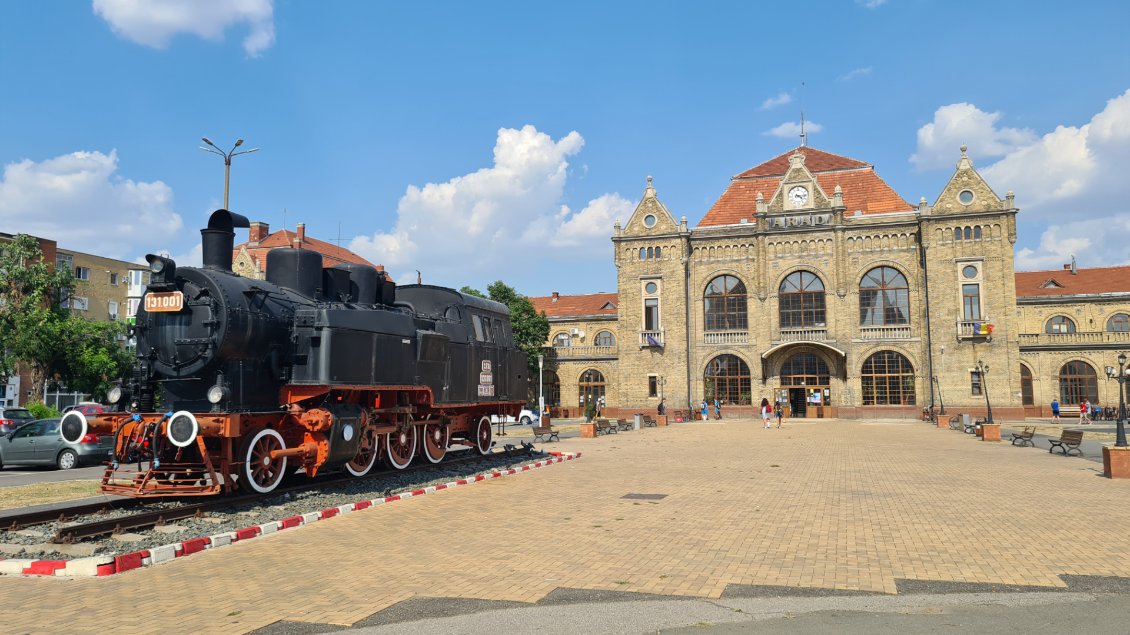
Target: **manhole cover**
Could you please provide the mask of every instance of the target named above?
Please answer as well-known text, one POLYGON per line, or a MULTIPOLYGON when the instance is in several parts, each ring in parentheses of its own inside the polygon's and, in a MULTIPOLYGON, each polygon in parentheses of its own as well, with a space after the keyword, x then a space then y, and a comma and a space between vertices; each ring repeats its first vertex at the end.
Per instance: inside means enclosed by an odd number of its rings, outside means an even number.
POLYGON ((624 499, 647 500, 659 500, 665 498, 667 494, 656 494, 634 493, 629 493, 621 497, 624 499))

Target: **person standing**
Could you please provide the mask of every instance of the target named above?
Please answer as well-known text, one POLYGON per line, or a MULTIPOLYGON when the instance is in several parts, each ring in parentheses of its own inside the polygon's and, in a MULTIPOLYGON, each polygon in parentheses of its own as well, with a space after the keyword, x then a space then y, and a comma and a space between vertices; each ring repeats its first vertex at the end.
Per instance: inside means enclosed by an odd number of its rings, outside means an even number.
POLYGON ((765 429, 770 429, 770 407, 768 399, 763 397, 761 404, 761 415, 765 429))
POLYGON ((666 414, 665 397, 661 399, 661 400, 657 408, 657 413, 660 417, 666 414))
POLYGON ((1086 400, 1079 403, 1079 424, 1087 424, 1088 406, 1086 400))
POLYGON ((1051 407, 1053 418, 1056 421, 1060 420, 1060 405, 1057 398, 1056 400, 1054 397, 1051 403, 1051 407))
POLYGON ((706 399, 703 399, 701 403, 700 413, 702 421, 708 421, 708 405, 706 399))
POLYGON ((716 398, 714 401, 715 417, 718 421, 722 418, 721 413, 721 404, 720 399, 716 398))
POLYGON ((776 405, 775 409, 777 421, 777 428, 780 429, 782 424, 783 416, 783 406, 779 401, 776 405))

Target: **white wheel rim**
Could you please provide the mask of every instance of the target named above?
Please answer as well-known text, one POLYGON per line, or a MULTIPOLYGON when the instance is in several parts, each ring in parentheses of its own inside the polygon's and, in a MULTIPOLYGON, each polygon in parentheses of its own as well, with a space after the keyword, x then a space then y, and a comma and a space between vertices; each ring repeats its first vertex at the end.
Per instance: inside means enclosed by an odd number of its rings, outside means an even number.
POLYGON ((386 440, 386 454, 391 465, 397 469, 405 469, 411 462, 415 456, 416 442, 416 430, 415 426, 411 426, 405 431, 392 433, 388 433, 386 440), (399 462, 392 449, 394 435, 399 438, 404 438, 404 443, 409 449, 409 455, 403 463, 399 462))
POLYGON ((61 469, 71 469, 74 465, 76 460, 74 454, 69 452, 65 452, 61 455, 60 464, 61 469))
POLYGON ((434 464, 442 461, 446 453, 448 439, 442 426, 432 424, 425 426, 425 434, 424 455, 428 461, 434 464), (433 439, 437 445, 442 445, 443 449, 439 453, 439 457, 433 457, 428 450, 426 439, 433 439))
MULTIPOLYGON (((281 449, 285 449, 285 442, 278 432, 267 427, 254 435, 248 445, 247 453, 244 457, 241 476, 250 488, 259 493, 267 493, 276 488, 286 474, 287 456, 275 460, 277 466, 274 477, 269 483, 262 485, 253 477, 251 470, 253 461, 252 456, 259 441, 265 436, 274 437, 281 449)), ((271 464, 270 456, 264 456, 261 462, 265 465, 271 464)))
MULTIPOLYGON (((375 447, 379 445, 375 435, 372 435, 374 445, 371 449, 370 459, 363 469, 357 469, 353 467, 352 463, 345 463, 345 469, 352 475, 357 477, 366 475, 373 467, 379 454, 379 447, 375 447)), ((364 435, 369 435, 373 434, 367 430, 362 433, 364 435)))
POLYGON ((490 453, 490 446, 492 438, 491 423, 487 417, 482 417, 480 420, 476 430, 476 440, 475 449, 482 455, 486 455, 490 453))

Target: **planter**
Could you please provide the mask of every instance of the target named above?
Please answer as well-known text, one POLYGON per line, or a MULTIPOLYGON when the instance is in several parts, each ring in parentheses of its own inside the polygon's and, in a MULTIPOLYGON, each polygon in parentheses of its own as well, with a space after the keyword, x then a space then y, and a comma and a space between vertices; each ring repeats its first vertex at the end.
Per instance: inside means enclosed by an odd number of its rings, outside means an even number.
POLYGON ((1125 448, 1110 446, 1103 446, 1103 453, 1104 476, 1113 479, 1126 478, 1130 478, 1130 448, 1125 448))
POLYGON ((976 424, 975 429, 975 435, 980 438, 983 437, 983 424, 976 424))
POLYGON ((657 427, 666 427, 668 424, 668 419, 667 415, 657 415, 656 417, 657 427))
POLYGON ((597 438, 597 427, 595 423, 584 423, 579 426, 581 434, 581 438, 597 438))
POLYGON ((944 416, 939 415, 936 425, 938 429, 949 429, 949 421, 948 423, 949 418, 944 416))
POLYGON ((1001 439, 1000 424, 992 423, 994 424, 982 424, 980 427, 980 435, 983 441, 992 442, 999 442, 1001 439))

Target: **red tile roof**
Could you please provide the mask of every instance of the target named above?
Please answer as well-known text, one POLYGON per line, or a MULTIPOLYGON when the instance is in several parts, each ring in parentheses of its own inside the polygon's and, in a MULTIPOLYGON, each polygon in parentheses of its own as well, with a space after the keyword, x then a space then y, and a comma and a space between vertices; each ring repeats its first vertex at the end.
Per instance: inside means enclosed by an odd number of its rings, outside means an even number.
POLYGON ((594 294, 576 295, 571 296, 563 295, 536 297, 530 297, 529 299, 538 313, 544 312, 547 317, 562 317, 604 315, 617 315, 617 293, 595 293, 594 294))
MULTIPOLYGON (((380 271, 384 270, 383 265, 376 265, 347 249, 312 237, 306 233, 301 244, 303 249, 307 249, 319 252, 323 258, 323 266, 328 267, 336 264, 347 263, 363 264, 376 267, 380 271)), ((266 253, 272 249, 280 247, 294 246, 298 235, 291 230, 283 229, 270 234, 253 246, 248 242, 235 245, 233 251, 233 258, 237 256, 241 248, 246 247, 249 254, 261 272, 265 270, 266 253)))
POLYGON ((1130 293, 1130 266, 1119 266, 1088 268, 1078 268, 1073 276, 1070 270, 1065 269, 1027 272, 1017 272, 1015 275, 1016 297, 1061 296, 1084 294, 1117 293, 1130 293), (1044 286, 1051 280, 1059 284, 1044 286))
POLYGON ((789 156, 799 151, 805 155, 805 165, 815 176, 818 184, 828 196, 832 195, 837 184, 841 187, 845 206, 848 214, 858 210, 865 214, 875 214, 912 211, 916 208, 902 198, 876 174, 872 165, 856 160, 808 147, 798 147, 733 177, 730 185, 699 223, 698 227, 737 224, 744 218, 752 222, 756 215, 756 196, 760 192, 765 203, 769 203, 789 168, 789 156))

